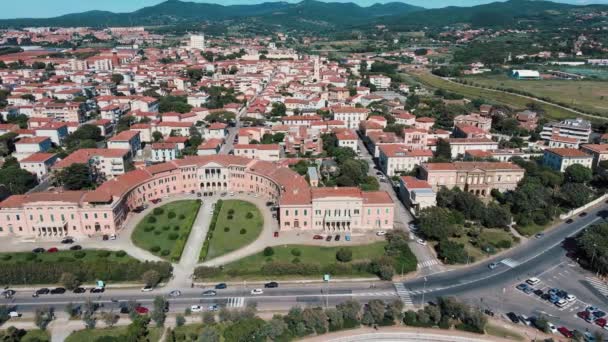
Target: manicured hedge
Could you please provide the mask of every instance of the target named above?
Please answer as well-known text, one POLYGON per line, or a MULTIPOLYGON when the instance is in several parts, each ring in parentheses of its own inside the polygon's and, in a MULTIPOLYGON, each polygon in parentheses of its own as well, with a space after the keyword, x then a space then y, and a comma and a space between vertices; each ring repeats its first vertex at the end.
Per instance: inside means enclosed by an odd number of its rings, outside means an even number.
POLYGON ((218 218, 221 208, 223 204, 223 200, 218 200, 216 203, 211 220, 208 232, 199 256, 199 261, 204 261, 207 256, 209 249, 210 241, 212 237, 215 230, 218 218))

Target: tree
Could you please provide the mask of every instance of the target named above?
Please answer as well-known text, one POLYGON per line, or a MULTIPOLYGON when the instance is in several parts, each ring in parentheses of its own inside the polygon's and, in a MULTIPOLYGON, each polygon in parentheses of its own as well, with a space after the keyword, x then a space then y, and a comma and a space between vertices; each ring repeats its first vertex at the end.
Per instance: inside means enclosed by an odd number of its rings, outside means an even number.
POLYGON ((343 329, 344 325, 344 317, 341 311, 337 310, 339 309, 330 308, 325 311, 326 314, 328 318, 329 327, 329 331, 331 332, 333 331, 337 331, 343 329))
POLYGON ((436 149, 434 156, 435 158, 447 161, 450 161, 452 156, 451 147, 451 146, 448 140, 443 139, 439 139, 437 140, 436 149))
POLYGON ((156 326, 163 327, 166 317, 166 311, 168 303, 163 296, 156 296, 153 303, 154 307, 152 311, 150 316, 152 320, 156 323, 156 326))
POLYGON ((284 103, 278 102, 276 102, 272 104, 272 109, 270 113, 271 116, 276 117, 281 117, 286 115, 286 107, 284 103))
POLYGON ((97 126, 89 124, 84 124, 66 138, 65 143, 69 146, 77 146, 81 140, 91 140, 95 142, 102 141, 103 137, 101 134, 101 129, 97 126))
POLYGON ((469 256, 464 248, 464 245, 451 241, 447 239, 442 239, 437 246, 438 256, 443 261, 448 264, 466 263, 469 261, 474 261, 474 259, 469 257, 469 256))
POLYGON ((424 235, 426 237, 430 239, 440 240, 454 235, 457 231, 457 229, 452 221, 450 209, 438 207, 430 207, 422 210, 419 217, 420 223, 420 230, 424 235))
POLYGON ((142 316, 137 316, 133 321, 127 328, 124 340, 130 342, 149 342, 149 336, 148 338, 149 332, 148 327, 150 320, 148 317, 142 316))
POLYGON ((236 321, 225 329, 223 334, 226 341, 243 342, 262 342, 266 340, 262 333, 263 328, 265 325, 265 321, 260 318, 257 317, 253 318, 243 319, 236 321))
POLYGON ((202 316, 202 320, 204 324, 209 325, 216 323, 215 315, 214 313, 209 311, 205 311, 202 316))
POLYGON ((385 309, 386 308, 385 304, 382 300, 376 299, 371 299, 365 309, 365 311, 369 311, 373 320, 374 323, 377 324, 381 323, 384 317, 385 309))
POLYGON ((93 187, 93 181, 91 173, 89 167, 85 164, 75 163, 67 167, 66 167, 58 173, 55 180, 58 184, 63 186, 67 190, 79 190, 93 187))
POLYGON ((347 248, 340 248, 336 253, 336 259, 341 262, 350 262, 352 259, 352 250, 347 248))
POLYGON ((336 306, 337 310, 342 313, 343 318, 345 322, 345 327, 355 327, 359 325, 360 316, 361 312, 361 305, 359 302, 352 300, 348 300, 341 303, 336 306))
POLYGON ((267 257, 269 257, 273 255, 274 255, 274 249, 271 247, 266 247, 263 251, 263 255, 267 257))
POLYGON ((35 314, 35 323, 38 328, 45 331, 48 325, 54 318, 54 309, 52 308, 46 307, 44 308, 40 308, 36 309, 35 314))
POLYGON ((272 340, 276 340, 288 330, 288 326, 287 325, 280 316, 276 316, 269 321, 267 321, 265 325, 262 330, 263 330, 263 335, 272 340))
POLYGON ((201 342, 220 342, 220 335, 218 331, 215 327, 205 327, 202 331, 200 336, 199 337, 198 341, 201 342))
POLYGON ((152 134, 152 137, 154 142, 158 142, 162 140, 163 139, 163 135, 162 133, 158 131, 154 131, 152 134))
POLYGON ((482 224, 486 227, 491 228, 508 228, 512 221, 512 217, 510 212, 507 208, 496 203, 490 203, 486 208, 484 212, 482 220, 482 224))
POLYGON ((36 176, 31 173, 16 166, 11 166, 0 169, 0 183, 5 185, 7 187, 11 194, 21 194, 25 193, 36 186, 38 183, 36 176))
POLYGON ((124 131, 129 129, 131 125, 132 125, 136 122, 136 118, 133 116, 129 115, 125 115, 125 116, 120 117, 117 123, 116 127, 117 133, 124 131))
POLYGON ((112 312, 103 312, 102 314, 102 318, 107 327, 113 327, 118 321, 120 317, 116 314, 112 312))
POLYGON ((161 278, 160 274, 156 271, 154 270, 149 270, 142 274, 142 281, 146 284, 144 285, 153 287, 155 286, 160 282, 161 278))
POLYGON ((116 84, 117 85, 123 82, 124 80, 124 76, 120 74, 112 74, 111 78, 112 82, 116 84))
POLYGON ((577 208, 582 206, 588 202, 591 196, 591 191, 588 187, 581 183, 566 183, 561 187, 560 192, 560 196, 567 206, 571 208, 577 208))
POLYGON ((65 288, 69 290, 73 290, 78 287, 79 287, 81 283, 77 276, 76 276, 72 273, 64 272, 66 273, 62 273, 60 278, 60 282, 65 288))
POLYGON ((567 167, 564 172, 565 176, 565 181, 573 183, 586 183, 592 180, 592 172, 589 168, 585 167, 580 164, 574 164, 567 167))
POLYGON ((184 316, 180 314, 176 316, 176 326, 179 327, 183 326, 186 322, 186 320, 184 316))
POLYGON ((582 232, 576 239, 577 246, 587 264, 593 270, 605 274, 608 272, 608 238, 608 223, 602 223, 600 224, 594 224, 582 232))

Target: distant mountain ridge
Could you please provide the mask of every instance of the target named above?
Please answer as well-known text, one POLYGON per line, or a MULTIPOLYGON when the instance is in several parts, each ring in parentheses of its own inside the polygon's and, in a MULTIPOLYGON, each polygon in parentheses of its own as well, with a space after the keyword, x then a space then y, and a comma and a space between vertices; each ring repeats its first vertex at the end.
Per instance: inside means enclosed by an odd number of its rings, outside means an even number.
POLYGON ((395 2, 362 7, 353 3, 324 2, 312 0, 305 0, 299 3, 271 2, 249 5, 232 5, 226 6, 218 4, 208 3, 189 2, 177 0, 169 0, 156 5, 147 7, 128 13, 116 13, 105 11, 93 11, 70 14, 52 18, 28 18, 0 20, 0 27, 55 26, 81 26, 98 27, 121 26, 162 25, 199 22, 204 21, 220 21, 232 19, 258 18, 273 23, 289 25, 290 21, 322 22, 326 25, 336 26, 349 25, 362 21, 368 21, 376 17, 403 14, 411 12, 424 10, 424 8, 411 5, 401 2, 395 2))

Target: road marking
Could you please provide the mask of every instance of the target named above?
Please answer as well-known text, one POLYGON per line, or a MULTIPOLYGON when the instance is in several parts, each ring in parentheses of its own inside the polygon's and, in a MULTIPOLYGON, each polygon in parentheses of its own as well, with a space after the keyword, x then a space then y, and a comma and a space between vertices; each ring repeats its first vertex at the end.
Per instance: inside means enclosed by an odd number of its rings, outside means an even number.
POLYGON ((513 268, 517 267, 520 263, 510 258, 507 258, 502 260, 499 262, 509 267, 513 268))
POLYGON ((427 260, 419 263, 418 262, 417 267, 421 269, 423 268, 426 268, 431 266, 439 264, 439 262, 435 259, 430 259, 432 260, 427 260))
POLYGON ((604 296, 608 297, 608 287, 604 282, 597 278, 593 277, 586 277, 585 279, 587 282, 604 296))
POLYGON ((227 305, 228 308, 238 308, 243 307, 245 299, 244 297, 230 297, 232 298, 228 298, 227 305))
POLYGON ((412 300, 409 292, 402 283, 394 283, 394 286, 397 293, 400 298, 405 305, 413 305, 413 301, 412 300))

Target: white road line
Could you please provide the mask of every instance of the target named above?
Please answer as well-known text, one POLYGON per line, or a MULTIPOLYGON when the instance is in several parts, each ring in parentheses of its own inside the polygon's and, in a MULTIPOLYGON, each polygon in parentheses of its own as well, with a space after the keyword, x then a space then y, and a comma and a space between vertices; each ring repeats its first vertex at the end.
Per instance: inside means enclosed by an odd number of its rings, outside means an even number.
POLYGON ((507 258, 502 260, 499 262, 509 267, 513 268, 517 267, 520 263, 517 261, 510 258, 507 258))
POLYGON ((439 263, 436 259, 432 259, 430 260, 426 260, 417 264, 417 267, 421 269, 424 268, 439 264, 439 263))
POLYGON ((593 287, 603 295, 608 297, 608 285, 599 279, 594 277, 586 277, 585 280, 593 287))
POLYGON ((405 305, 413 305, 413 302, 411 298, 410 293, 405 287, 402 283, 394 283, 394 286, 397 293, 400 298, 405 305))

